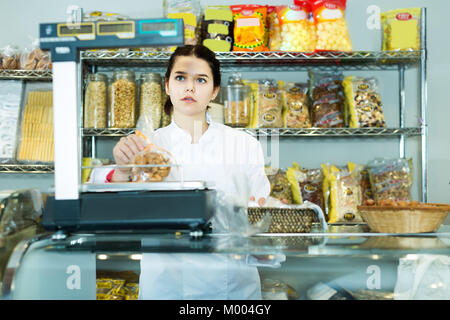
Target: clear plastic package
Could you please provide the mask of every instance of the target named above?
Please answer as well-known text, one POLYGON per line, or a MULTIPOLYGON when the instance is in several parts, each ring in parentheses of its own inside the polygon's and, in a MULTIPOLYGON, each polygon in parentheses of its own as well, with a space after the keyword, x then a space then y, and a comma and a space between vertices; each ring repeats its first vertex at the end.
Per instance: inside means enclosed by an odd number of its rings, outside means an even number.
POLYGON ((280 128, 284 127, 282 111, 283 113, 283 103, 282 92, 279 87, 277 81, 270 79, 260 80, 258 86, 258 91, 256 105, 256 110, 255 114, 256 118, 256 128, 280 128))
POLYGON ((184 45, 194 45, 198 43, 197 29, 198 25, 198 19, 197 19, 200 15, 201 10, 200 8, 200 4, 198 0, 164 0, 163 5, 164 16, 173 19, 183 19, 184 25, 184 45))
POLYGON ((20 51, 17 45, 8 45, 0 49, 0 69, 11 70, 21 69, 20 60, 20 51))
POLYGON ((309 109, 308 84, 303 83, 288 82, 284 84, 284 91, 286 107, 284 118, 285 127, 290 128, 311 128, 311 123, 309 109))

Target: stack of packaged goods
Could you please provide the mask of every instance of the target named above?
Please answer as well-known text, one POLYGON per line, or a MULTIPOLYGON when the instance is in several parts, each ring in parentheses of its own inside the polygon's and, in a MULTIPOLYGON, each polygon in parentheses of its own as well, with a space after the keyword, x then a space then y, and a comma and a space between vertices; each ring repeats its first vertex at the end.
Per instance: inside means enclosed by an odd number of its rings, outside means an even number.
POLYGON ((42 162, 50 162, 54 161, 54 148, 53 125, 53 96, 52 91, 29 91, 23 113, 21 131, 21 139, 18 151, 17 160, 21 161, 42 162))
POLYGON ((0 49, 0 70, 47 70, 52 69, 52 64, 49 52, 41 50, 38 44, 38 40, 34 40, 30 48, 26 48, 22 50, 18 46, 14 45, 8 45, 0 49))
POLYGON ((201 26, 201 34, 202 44, 211 50, 224 52, 232 50, 233 40, 233 31, 234 27, 233 20, 233 15, 229 6, 207 6, 204 11, 201 26))

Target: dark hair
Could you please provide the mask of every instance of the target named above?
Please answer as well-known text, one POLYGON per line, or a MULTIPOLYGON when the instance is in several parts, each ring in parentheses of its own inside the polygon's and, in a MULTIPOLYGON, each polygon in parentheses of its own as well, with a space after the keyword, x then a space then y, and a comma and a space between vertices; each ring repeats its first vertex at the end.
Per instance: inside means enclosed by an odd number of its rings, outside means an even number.
MULTIPOLYGON (((210 67, 213 76, 213 80, 214 88, 220 87, 221 82, 220 63, 216 58, 215 53, 208 48, 202 45, 186 45, 179 47, 174 51, 169 60, 168 65, 165 76, 165 81, 169 80, 172 69, 175 62, 176 57, 181 56, 193 56, 202 59, 207 62, 210 67)), ((164 105, 164 112, 168 115, 172 114, 173 107, 172 103, 169 96, 168 96, 166 101, 164 105)))

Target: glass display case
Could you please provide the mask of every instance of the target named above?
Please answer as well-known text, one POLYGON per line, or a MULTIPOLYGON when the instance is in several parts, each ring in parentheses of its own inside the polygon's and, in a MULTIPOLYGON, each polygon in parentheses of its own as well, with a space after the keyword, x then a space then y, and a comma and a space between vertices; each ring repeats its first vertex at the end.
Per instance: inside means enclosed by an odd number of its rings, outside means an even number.
POLYGON ((178 299, 204 300, 227 299, 299 300, 436 299, 450 299, 450 227, 443 225, 437 233, 409 234, 388 234, 368 233, 361 229, 357 232, 344 232, 331 228, 326 233, 280 234, 262 233, 247 238, 222 234, 208 234, 196 239, 183 232, 77 234, 68 235, 60 232, 38 236, 20 243, 15 249, 4 272, 3 299, 178 299))

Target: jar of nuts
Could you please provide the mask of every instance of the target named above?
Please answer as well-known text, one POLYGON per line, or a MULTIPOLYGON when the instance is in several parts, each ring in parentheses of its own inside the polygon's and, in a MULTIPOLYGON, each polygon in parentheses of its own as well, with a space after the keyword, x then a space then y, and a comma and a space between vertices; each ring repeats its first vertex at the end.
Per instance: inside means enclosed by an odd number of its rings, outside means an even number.
POLYGON ((249 86, 237 83, 233 84, 226 85, 224 104, 224 124, 234 127, 247 127, 250 122, 251 98, 251 89, 249 86))
POLYGON ((153 128, 155 129, 159 128, 161 123, 162 109, 163 108, 162 101, 162 79, 160 74, 156 73, 144 73, 140 75, 139 96, 140 96, 139 103, 139 115, 147 114, 151 114, 153 122, 153 128))
POLYGON ((133 128, 136 123, 136 91, 135 76, 134 72, 126 70, 114 72, 109 88, 109 128, 133 128))
POLYGON ((104 74, 89 74, 87 78, 86 91, 85 89, 84 112, 84 128, 107 128, 107 76, 104 74))

